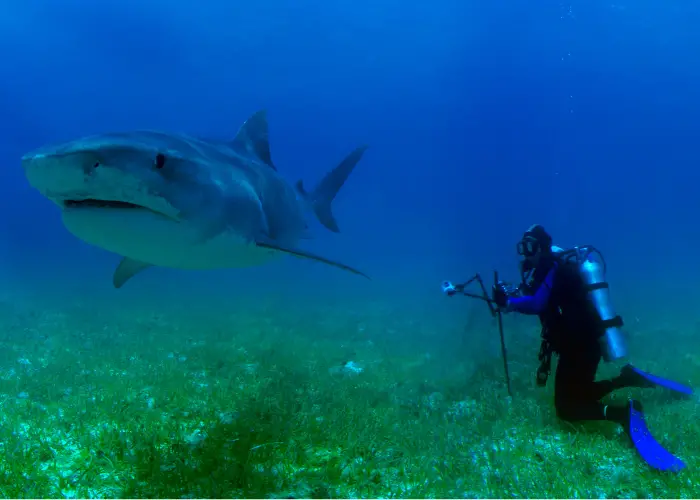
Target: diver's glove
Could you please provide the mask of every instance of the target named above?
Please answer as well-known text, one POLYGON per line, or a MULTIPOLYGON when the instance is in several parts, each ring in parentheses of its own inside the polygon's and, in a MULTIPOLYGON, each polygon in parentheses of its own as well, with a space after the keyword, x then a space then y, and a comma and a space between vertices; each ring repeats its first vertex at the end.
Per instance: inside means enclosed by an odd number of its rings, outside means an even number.
POLYGON ((495 304, 501 309, 506 310, 508 309, 508 303, 510 298, 516 296, 518 292, 516 288, 502 281, 500 281, 493 285, 492 294, 492 299, 495 304))

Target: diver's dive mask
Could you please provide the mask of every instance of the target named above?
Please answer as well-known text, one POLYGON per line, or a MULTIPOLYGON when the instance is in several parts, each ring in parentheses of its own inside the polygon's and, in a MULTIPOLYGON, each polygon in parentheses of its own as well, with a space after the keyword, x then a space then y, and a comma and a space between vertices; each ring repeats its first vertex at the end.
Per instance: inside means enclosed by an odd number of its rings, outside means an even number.
POLYGON ((531 258, 537 255, 541 248, 539 240, 532 236, 525 236, 517 245, 517 251, 519 255, 525 259, 531 258))
POLYGON ((520 269, 523 276, 523 281, 525 281, 525 275, 536 267, 541 253, 542 247, 540 240, 533 236, 526 234, 523 238, 517 245, 517 249, 518 255, 522 257, 520 264, 520 269))
POLYGON ((524 283, 529 280, 534 269, 540 265, 540 261, 544 254, 550 253, 552 239, 540 224, 535 224, 526 231, 516 248, 518 253, 522 258, 520 263, 521 273, 524 283))

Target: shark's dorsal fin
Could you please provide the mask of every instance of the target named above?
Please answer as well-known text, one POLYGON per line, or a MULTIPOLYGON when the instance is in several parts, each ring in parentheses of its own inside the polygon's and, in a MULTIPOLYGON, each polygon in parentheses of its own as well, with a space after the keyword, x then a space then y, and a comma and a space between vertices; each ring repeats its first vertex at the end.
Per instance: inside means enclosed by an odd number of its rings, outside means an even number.
POLYGON ((273 169, 277 170, 272 161, 270 151, 268 125, 266 115, 266 110, 260 110, 248 118, 241 127, 234 139, 230 143, 231 147, 238 152, 250 156, 264 163, 273 169))

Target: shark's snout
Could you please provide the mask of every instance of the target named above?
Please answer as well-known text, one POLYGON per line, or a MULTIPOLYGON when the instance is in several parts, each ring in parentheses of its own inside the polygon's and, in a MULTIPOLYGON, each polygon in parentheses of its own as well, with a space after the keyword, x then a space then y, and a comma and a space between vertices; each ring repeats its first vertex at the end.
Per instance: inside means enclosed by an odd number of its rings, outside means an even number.
POLYGON ((26 168, 29 164, 30 162, 36 158, 41 159, 42 155, 38 155, 38 156, 33 153, 28 153, 24 155, 23 155, 21 159, 22 165, 26 168))
POLYGON ((58 155, 53 155, 40 152, 38 153, 29 153, 23 156, 21 162, 29 183, 43 195, 55 201, 59 198, 69 197, 73 194, 77 195, 85 191, 88 179, 80 158, 58 155))
POLYGON ((22 163, 25 167, 28 162, 36 160, 40 161, 44 159, 48 156, 57 152, 56 146, 51 146, 45 145, 26 152, 21 158, 22 163))
POLYGON ((30 169, 31 169, 35 156, 30 154, 26 154, 28 155, 24 155, 21 159, 21 164, 23 169, 27 174, 30 169))
POLYGON ((33 168, 42 168, 45 166, 47 166, 50 161, 49 156, 43 153, 30 152, 22 156, 21 161, 22 166, 25 171, 27 171, 33 168))
POLYGON ((96 151, 75 150, 67 146, 60 150, 31 152, 24 155, 21 160, 26 176, 30 184, 44 196, 64 209, 101 209, 148 208, 156 212, 166 212, 165 208, 158 207, 152 198, 142 196, 144 191, 141 187, 139 179, 127 175, 118 168, 112 168, 102 163, 96 151))
POLYGON ((74 141, 72 142, 48 145, 32 150, 24 154, 21 158, 21 162, 24 168, 48 166, 65 158, 81 154, 81 147, 74 141))

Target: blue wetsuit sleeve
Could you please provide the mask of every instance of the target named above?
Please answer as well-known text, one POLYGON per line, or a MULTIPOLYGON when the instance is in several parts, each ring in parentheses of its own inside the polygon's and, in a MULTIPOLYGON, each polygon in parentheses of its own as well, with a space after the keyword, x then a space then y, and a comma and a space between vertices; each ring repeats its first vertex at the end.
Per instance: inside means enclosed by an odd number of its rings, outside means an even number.
POLYGON ((556 270, 556 264, 550 270, 541 284, 533 295, 520 296, 509 299, 508 304, 508 310, 524 314, 533 315, 537 315, 543 312, 549 300, 556 270))

